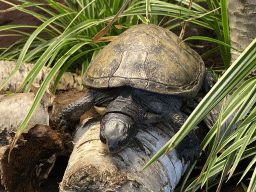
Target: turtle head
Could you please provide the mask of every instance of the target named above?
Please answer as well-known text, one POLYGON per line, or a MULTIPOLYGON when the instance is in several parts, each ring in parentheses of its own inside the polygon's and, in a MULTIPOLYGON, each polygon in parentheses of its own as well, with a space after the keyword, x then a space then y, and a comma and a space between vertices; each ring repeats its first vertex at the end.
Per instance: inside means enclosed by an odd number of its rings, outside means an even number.
POLYGON ((133 120, 132 118, 127 115, 120 113, 108 113, 103 116, 101 123, 100 132, 100 138, 103 143, 108 145, 110 152, 115 153, 119 152, 119 151, 127 146, 129 142, 133 135, 135 135, 136 131, 136 125, 133 120))

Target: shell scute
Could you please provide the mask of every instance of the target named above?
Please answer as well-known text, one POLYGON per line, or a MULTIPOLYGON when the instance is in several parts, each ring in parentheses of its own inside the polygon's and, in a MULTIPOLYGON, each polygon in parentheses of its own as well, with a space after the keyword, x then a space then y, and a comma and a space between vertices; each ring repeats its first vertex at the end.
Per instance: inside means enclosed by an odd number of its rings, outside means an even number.
POLYGON ((194 96, 198 91, 202 83, 205 71, 204 63, 199 55, 187 45, 179 39, 176 35, 164 28, 154 25, 138 25, 132 27, 124 32, 105 47, 91 62, 84 77, 84 86, 98 88, 117 87, 125 85, 159 93, 170 94, 175 94, 190 97, 194 96))

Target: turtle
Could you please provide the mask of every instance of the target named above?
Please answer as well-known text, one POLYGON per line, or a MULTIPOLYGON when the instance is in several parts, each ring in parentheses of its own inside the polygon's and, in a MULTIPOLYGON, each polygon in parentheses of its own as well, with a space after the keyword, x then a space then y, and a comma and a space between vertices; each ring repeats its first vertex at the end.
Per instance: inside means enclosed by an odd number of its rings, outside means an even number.
MULTIPOLYGON (((205 69, 205 65, 199 54, 183 42, 172 32, 162 27, 152 24, 140 24, 131 27, 124 32, 103 48, 99 54, 92 59, 83 77, 83 86, 89 89, 85 96, 66 106, 63 110, 60 117, 62 126, 63 124, 67 129, 72 122, 78 122, 83 113, 84 113, 94 106, 99 107, 106 107, 101 119, 100 134, 100 140, 109 147, 109 152, 116 153, 125 148, 136 134, 140 125, 147 123, 151 123, 163 121, 167 122, 173 126, 177 132, 187 119, 187 115, 181 111, 184 101, 192 99, 202 90, 207 93, 214 84, 215 79, 212 73, 205 69)), ((191 160, 199 157, 201 150, 198 140, 193 132, 190 132, 177 146, 179 154, 184 160, 191 160)))

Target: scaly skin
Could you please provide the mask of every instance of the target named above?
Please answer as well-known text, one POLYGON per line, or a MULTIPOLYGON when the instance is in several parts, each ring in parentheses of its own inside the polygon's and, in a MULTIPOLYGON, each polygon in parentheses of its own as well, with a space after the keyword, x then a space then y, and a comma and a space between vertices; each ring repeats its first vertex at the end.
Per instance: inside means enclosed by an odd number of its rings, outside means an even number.
POLYGON ((80 119, 81 116, 92 107, 95 105, 95 99, 97 95, 97 91, 95 91, 92 89, 88 91, 85 96, 66 106, 62 111, 60 118, 61 119, 60 126, 65 126, 66 131, 67 130, 76 128, 75 127, 75 125, 77 125, 79 123, 80 119))
POLYGON ((102 106, 106 106, 118 96, 123 89, 121 88, 117 88, 115 89, 89 89, 89 90, 85 95, 85 96, 71 103, 65 107, 64 108, 60 116, 61 122, 60 121, 60 126, 65 126, 65 130, 70 130, 74 129, 79 122, 81 117, 86 111, 90 110, 93 106, 97 105, 102 106))
MULTIPOLYGON (((107 144, 111 152, 117 152, 125 147, 129 142, 137 133, 137 125, 145 122, 142 121, 149 119, 145 117, 147 112, 154 113, 163 116, 164 120, 172 125, 177 132, 187 119, 187 115, 181 112, 182 103, 182 99, 180 96, 160 94, 129 87, 118 87, 120 88, 100 89, 90 89, 88 93, 83 97, 65 107, 61 115, 61 122, 66 128, 69 127, 70 123, 79 121, 81 115, 95 105, 98 106, 107 106, 106 112, 103 116, 101 124, 100 137, 102 142, 107 144)), ((198 158, 201 151, 198 139, 192 131, 178 144, 177 148, 180 157, 186 161, 190 160, 191 162, 194 158, 198 158)), ((206 72, 202 86, 202 91, 207 93, 214 84, 215 80, 214 76, 209 72, 206 72)), ((155 121, 159 121, 159 116, 155 121)))
POLYGON ((206 71, 204 77, 203 83, 202 86, 202 90, 206 95, 210 90, 213 86, 214 86, 216 82, 216 78, 215 78, 214 74, 207 70, 206 71))
MULTIPOLYGON (((135 90, 137 96, 140 97, 141 103, 147 107, 147 108, 152 110, 152 112, 160 114, 164 117, 164 121, 172 125, 172 126, 176 132, 177 132, 187 119, 187 115, 182 112, 181 113, 182 101, 182 97, 169 95, 158 94, 140 90, 135 90)), ((196 136, 192 131, 178 144, 177 148, 179 156, 185 160, 186 161, 193 161, 194 158, 198 159, 201 151, 201 148, 199 144, 199 141, 196 136)))
POLYGON ((128 88, 122 92, 118 97, 107 106, 105 114, 102 119, 100 130, 100 137, 101 141, 109 146, 109 150, 114 153, 119 151, 129 144, 130 139, 137 133, 137 125, 143 123, 144 117, 147 111, 140 104, 135 102, 132 97, 133 97, 132 92, 133 92, 131 88, 128 88))
POLYGON ((137 125, 132 118, 127 115, 120 113, 107 113, 102 119, 101 123, 100 132, 100 138, 103 143, 108 145, 110 152, 115 153, 116 153, 125 148, 128 144, 133 135, 136 135, 137 131, 137 125))

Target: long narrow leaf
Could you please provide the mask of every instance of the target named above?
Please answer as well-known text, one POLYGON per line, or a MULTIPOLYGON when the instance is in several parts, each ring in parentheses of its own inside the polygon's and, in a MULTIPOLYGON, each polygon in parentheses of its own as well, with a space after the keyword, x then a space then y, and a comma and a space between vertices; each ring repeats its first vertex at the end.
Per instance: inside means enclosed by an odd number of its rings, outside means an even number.
POLYGON ((65 61, 75 52, 86 43, 79 43, 81 44, 77 44, 73 47, 63 56, 58 61, 51 70, 43 82, 35 97, 35 98, 30 110, 29 110, 28 114, 25 118, 23 122, 21 124, 17 132, 14 140, 11 146, 13 147, 15 144, 18 138, 22 132, 32 116, 32 115, 40 101, 43 96, 44 93, 51 81, 54 76, 59 70, 65 61))
POLYGON ((244 171, 243 174, 238 182, 239 184, 241 182, 244 177, 255 163, 256 163, 256 157, 255 155, 247 167, 244 171))
MULTIPOLYGON (((229 45, 230 45, 230 39, 229 26, 227 6, 227 2, 226 0, 222 0, 220 1, 221 5, 221 9, 222 23, 223 28, 224 42, 229 45)), ((229 57, 227 59, 229 62, 230 64, 231 60, 230 48, 226 46, 225 48, 226 50, 227 55, 225 56, 229 57)))
POLYGON ((17 61, 16 65, 14 69, 11 73, 0 85, 0 91, 5 85, 11 78, 16 72, 19 68, 25 57, 26 53, 30 46, 33 41, 37 36, 44 28, 55 20, 65 15, 69 14, 71 13, 65 13, 67 14, 63 14, 57 15, 57 16, 50 19, 45 22, 33 32, 33 33, 27 41, 23 48, 17 61))
POLYGON ((57 47, 59 45, 66 39, 71 36, 79 30, 88 27, 92 25, 95 25, 95 23, 93 23, 89 20, 90 21, 86 21, 70 29, 65 32, 57 39, 52 43, 38 60, 35 64, 35 65, 30 71, 26 78, 23 81, 23 82, 18 89, 19 92, 25 85, 29 79, 31 79, 30 84, 34 80, 41 69, 45 64, 50 57, 50 53, 54 51, 57 47))
POLYGON ((252 176, 248 187, 247 192, 255 192, 256 190, 256 166, 255 168, 252 176))
POLYGON ((229 178, 231 177, 235 170, 237 166, 239 161, 240 161, 242 155, 245 149, 250 142, 252 138, 251 138, 255 131, 256 127, 256 122, 254 123, 252 123, 251 126, 249 126, 247 133, 245 137, 245 141, 242 145, 236 156, 236 158, 230 172, 229 178))
POLYGON ((144 169, 152 163, 158 158, 165 153, 167 149, 171 150, 182 140, 191 129, 203 119, 204 119, 207 114, 239 83, 256 65, 256 38, 247 48, 237 59, 221 78, 214 86, 199 104, 178 132, 173 137, 170 141, 165 144, 149 162, 145 165, 143 169, 144 169))
POLYGON ((209 37, 197 36, 193 36, 189 37, 182 41, 185 41, 193 39, 203 40, 213 42, 224 46, 235 50, 238 51, 237 49, 222 41, 214 39, 209 37))

